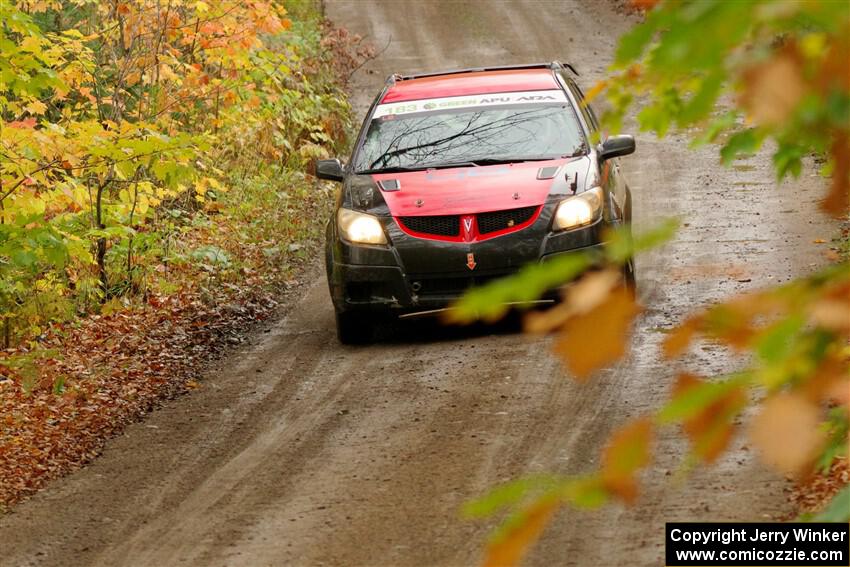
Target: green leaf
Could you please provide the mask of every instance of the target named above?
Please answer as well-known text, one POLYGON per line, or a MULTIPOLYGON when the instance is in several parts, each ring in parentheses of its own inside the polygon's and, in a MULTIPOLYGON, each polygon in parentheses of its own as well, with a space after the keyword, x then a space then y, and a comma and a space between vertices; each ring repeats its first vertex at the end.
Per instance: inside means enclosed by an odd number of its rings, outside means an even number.
POLYGON ((598 476, 586 476, 566 481, 562 489, 563 498, 578 508, 591 509, 604 505, 609 499, 609 495, 598 476))
POLYGON ((682 394, 670 400, 664 408, 657 415, 658 422, 662 424, 677 422, 694 415, 718 399, 730 390, 748 381, 750 375, 741 373, 725 381, 708 381, 689 389, 682 394))
POLYGON ((637 25, 621 37, 616 51, 614 65, 621 66, 640 57, 646 47, 652 39, 655 33, 655 26, 650 22, 645 22, 637 25))
POLYGON ((665 135, 670 126, 674 110, 666 105, 662 101, 655 104, 651 104, 646 106, 638 113, 637 118, 642 131, 652 131, 660 138, 665 135))
POLYGON ((455 303, 448 316, 451 321, 459 323, 467 323, 479 319, 496 320, 506 313, 511 303, 525 304, 538 298, 546 291, 568 282, 574 279, 592 265, 596 258, 594 254, 587 252, 574 252, 556 256, 540 264, 529 264, 517 274, 471 290, 455 303))
POLYGON ((635 236, 631 235, 630 227, 623 227, 609 233, 605 251, 607 259, 611 262, 617 264, 623 264, 637 253, 654 248, 672 239, 678 229, 680 222, 675 218, 668 218, 655 225, 654 227, 635 236))
POLYGON ((831 501, 823 511, 812 518, 812 521, 819 522, 846 522, 850 521, 850 485, 846 485, 839 493, 835 495, 831 501))
POLYGON ((720 151, 722 161, 724 165, 728 165, 737 158, 744 155, 751 155, 756 152, 762 143, 763 137, 756 129, 749 129, 737 132, 730 137, 720 151))
POLYGON ((691 142, 690 147, 694 148, 704 144, 714 142, 720 134, 734 126, 736 122, 738 114, 736 111, 729 111, 721 114, 709 123, 700 136, 696 136, 691 142))
POLYGON ((560 479, 551 475, 538 475, 518 479, 507 483, 495 488, 483 497, 466 503, 462 510, 464 517, 471 518, 482 518, 491 516, 503 508, 516 504, 532 492, 547 491, 558 485, 560 479))
POLYGON ((802 328, 805 321, 801 316, 798 315, 786 318, 776 323, 761 334, 755 347, 755 349, 761 359, 768 364, 775 363, 784 358, 788 353, 788 346, 791 341, 798 333, 802 328))
POLYGON ((694 95, 687 100, 679 113, 677 117, 677 123, 679 127, 685 127, 704 119, 710 114, 714 107, 718 97, 723 90, 725 77, 722 69, 714 72, 702 79, 700 87, 694 95))
POLYGON ((774 154, 772 159, 776 170, 777 179, 782 180, 786 175, 791 174, 794 178, 799 177, 802 166, 802 158, 804 154, 803 148, 798 145, 782 144, 774 154))

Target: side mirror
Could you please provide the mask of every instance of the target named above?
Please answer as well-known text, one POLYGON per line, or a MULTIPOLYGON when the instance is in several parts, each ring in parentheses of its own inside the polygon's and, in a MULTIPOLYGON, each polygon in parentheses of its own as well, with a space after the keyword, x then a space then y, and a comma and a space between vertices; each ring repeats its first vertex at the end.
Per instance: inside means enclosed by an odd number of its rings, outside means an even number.
POLYGON ((341 182, 343 180, 344 174, 342 165, 339 159, 329 159, 325 160, 317 160, 316 165, 316 176, 321 179, 341 182))
POLYGON ((599 148, 599 156, 600 160, 605 160, 617 157, 631 154, 635 152, 635 142, 633 137, 629 135, 618 135, 616 136, 611 136, 602 143, 599 148))

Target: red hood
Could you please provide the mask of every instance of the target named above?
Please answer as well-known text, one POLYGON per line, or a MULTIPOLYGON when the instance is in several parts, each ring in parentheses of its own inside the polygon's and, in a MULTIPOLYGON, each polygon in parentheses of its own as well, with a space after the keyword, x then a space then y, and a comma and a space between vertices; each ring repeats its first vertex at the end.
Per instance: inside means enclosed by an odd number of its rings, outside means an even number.
MULTIPOLYGON (((401 173, 374 174, 373 178, 376 182, 395 179, 401 187, 396 191, 380 190, 393 216, 458 215, 510 209, 544 204, 556 179, 563 178, 564 172, 561 168, 555 178, 537 179, 538 172, 542 167, 562 166, 570 162, 578 162, 577 158, 562 159, 487 166, 429 170, 401 173)), ((583 167, 569 167, 579 172, 579 181, 583 183, 587 165, 583 167)))

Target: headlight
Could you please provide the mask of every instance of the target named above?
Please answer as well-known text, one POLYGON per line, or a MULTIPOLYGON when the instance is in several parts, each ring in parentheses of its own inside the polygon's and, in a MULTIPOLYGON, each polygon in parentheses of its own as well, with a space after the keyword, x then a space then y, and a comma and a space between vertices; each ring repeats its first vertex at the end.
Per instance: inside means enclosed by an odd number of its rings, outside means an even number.
POLYGON ((578 227, 589 224, 598 218, 602 206, 603 196, 603 192, 600 187, 596 187, 577 196, 568 198, 560 203, 556 212, 553 225, 554 230, 564 230, 578 227))
POLYGON ((337 220, 339 229, 343 237, 353 243, 368 244, 386 244, 387 242, 383 228, 379 220, 375 216, 346 209, 341 208, 338 212, 337 220))

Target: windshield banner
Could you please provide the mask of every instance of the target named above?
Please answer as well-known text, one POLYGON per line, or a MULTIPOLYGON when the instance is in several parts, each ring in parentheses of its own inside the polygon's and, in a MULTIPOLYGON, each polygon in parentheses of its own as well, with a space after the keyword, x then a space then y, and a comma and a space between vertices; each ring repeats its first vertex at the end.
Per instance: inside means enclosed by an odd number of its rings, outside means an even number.
POLYGON ((501 93, 481 94, 429 99, 383 104, 377 106, 373 118, 380 118, 392 115, 397 115, 421 112, 431 112, 468 107, 480 107, 527 104, 532 103, 560 103, 567 102, 565 94, 562 90, 544 90, 542 91, 530 91, 501 93))

